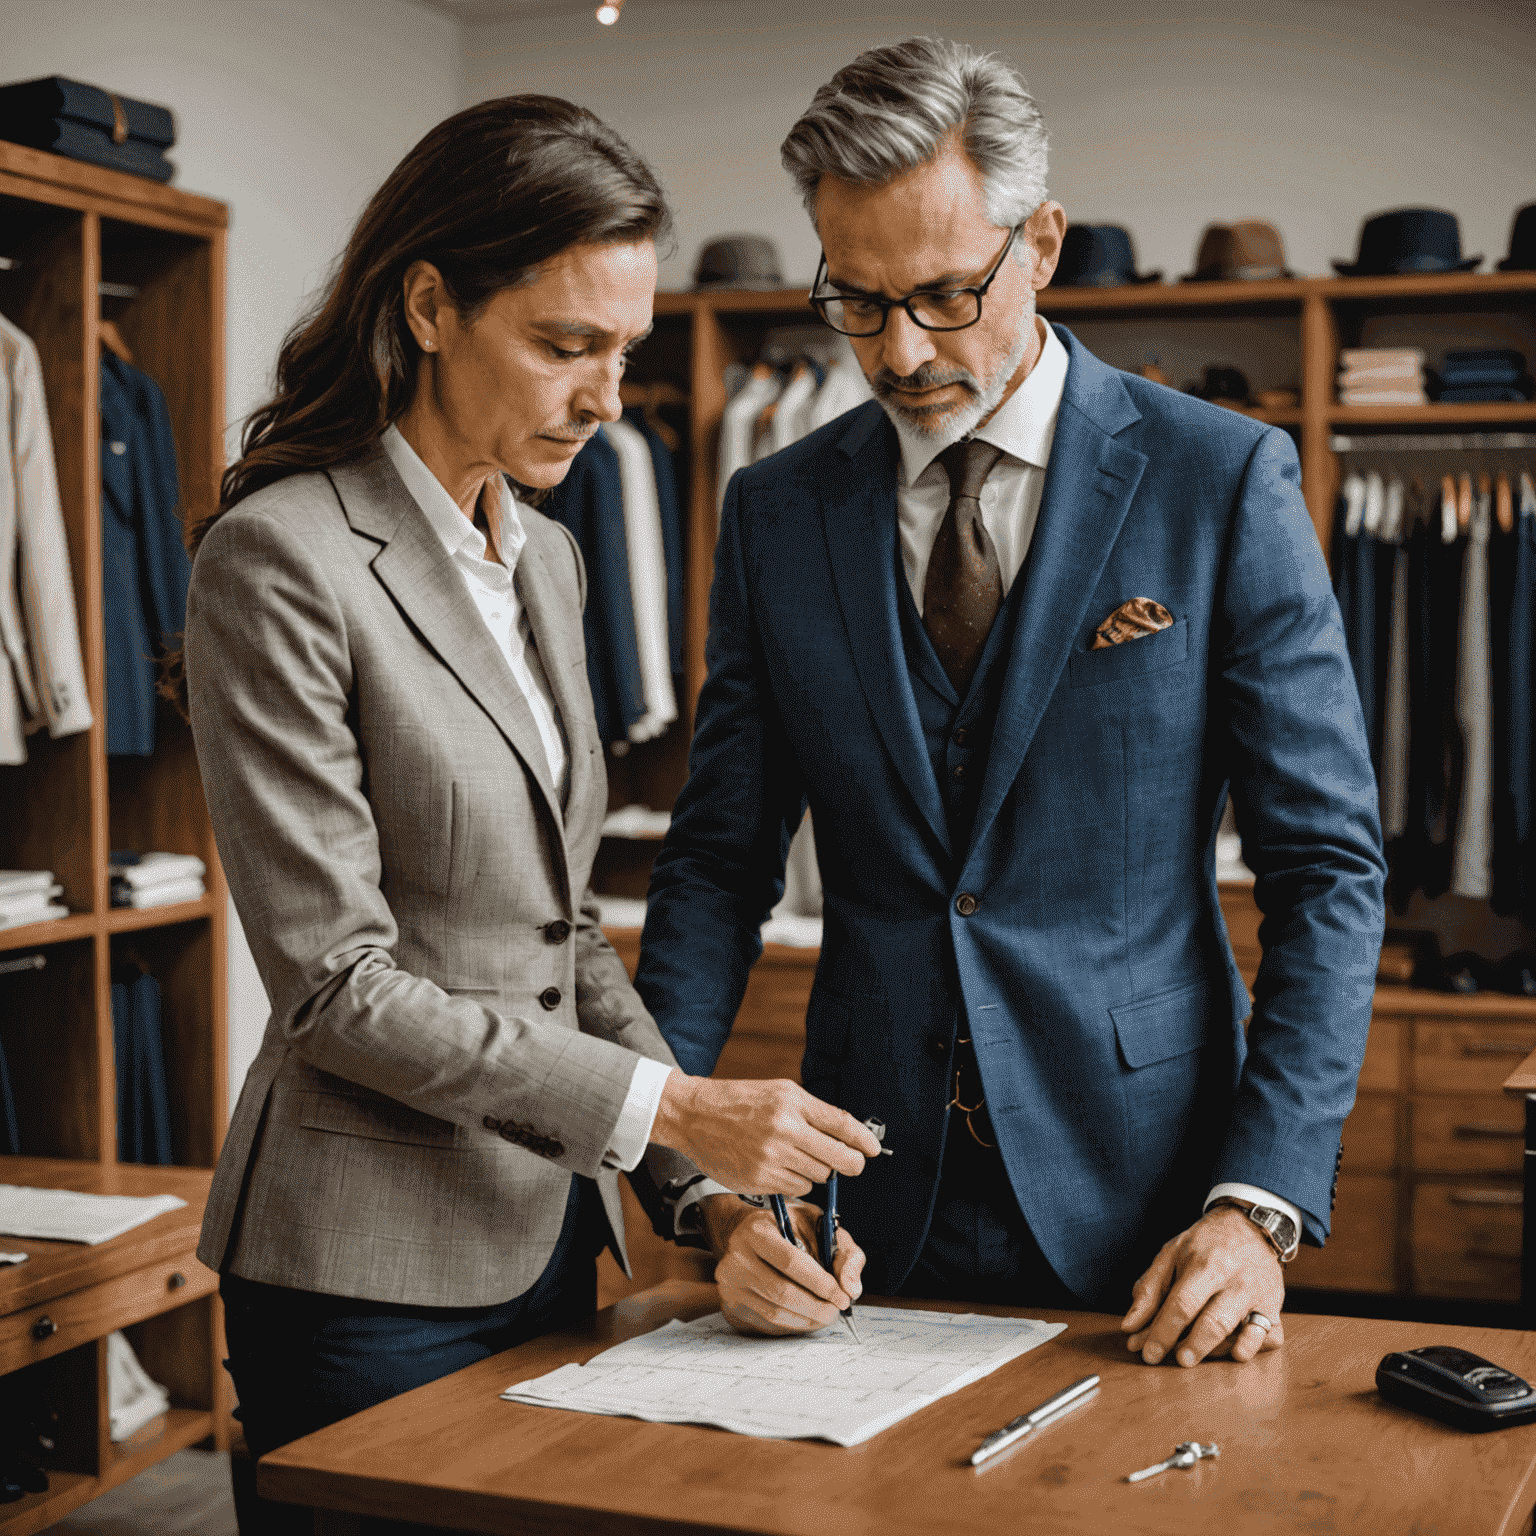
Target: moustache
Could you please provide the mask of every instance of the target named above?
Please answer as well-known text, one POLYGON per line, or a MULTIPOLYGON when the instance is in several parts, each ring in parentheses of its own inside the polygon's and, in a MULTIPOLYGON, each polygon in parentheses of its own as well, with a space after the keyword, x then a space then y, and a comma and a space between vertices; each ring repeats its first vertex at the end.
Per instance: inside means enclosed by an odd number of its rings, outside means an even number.
POLYGON ((898 376, 883 367, 870 381, 872 390, 879 397, 886 397, 898 391, 922 391, 949 385, 958 385, 973 395, 979 393, 979 388, 973 376, 965 370, 946 370, 926 364, 909 376, 898 376))

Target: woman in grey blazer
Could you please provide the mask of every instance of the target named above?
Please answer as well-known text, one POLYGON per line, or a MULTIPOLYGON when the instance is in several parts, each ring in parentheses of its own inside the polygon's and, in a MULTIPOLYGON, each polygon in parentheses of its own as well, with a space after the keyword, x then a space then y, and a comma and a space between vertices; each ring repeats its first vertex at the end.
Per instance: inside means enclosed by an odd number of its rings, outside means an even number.
POLYGON ((273 1009, 262 1046, 244 1084, 213 1183, 199 1255, 221 1272, 232 1369, 253 1454, 593 1310, 597 1251, 624 1252, 616 1174, 631 1170, 670 1232, 696 1200, 716 1251, 732 1249, 727 1304, 768 1328, 821 1327, 856 1293, 860 1255, 850 1247, 835 1282, 807 1259, 789 1288, 757 1256, 778 1239, 728 1191, 804 1193, 832 1168, 854 1175, 879 1146, 853 1119, 787 1083, 722 1083, 683 1075, 602 933, 588 881, 607 801, 603 757, 588 690, 581 618, 586 576, 573 539, 532 507, 603 421, 615 419, 625 356, 649 331, 664 200, 647 166, 590 113, 549 97, 514 97, 473 107, 438 126, 400 163, 365 211, 323 298, 283 344, 274 399, 251 417, 217 514, 192 530, 195 559, 184 654, 191 719, 222 860, 273 1009))

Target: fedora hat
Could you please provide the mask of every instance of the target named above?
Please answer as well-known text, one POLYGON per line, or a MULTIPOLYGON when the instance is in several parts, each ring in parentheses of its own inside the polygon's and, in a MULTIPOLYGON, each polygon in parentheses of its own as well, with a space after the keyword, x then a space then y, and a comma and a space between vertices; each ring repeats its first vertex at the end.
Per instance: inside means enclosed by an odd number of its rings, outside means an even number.
POLYGON ((1509 252, 1505 259, 1496 264, 1499 271, 1527 271, 1536 270, 1536 202, 1526 205, 1517 211, 1511 231, 1509 252))
POLYGON ((1295 276, 1286 266, 1281 235, 1271 223, 1257 219, 1239 221, 1230 225, 1214 224, 1208 226, 1202 236, 1195 260, 1195 270, 1181 281, 1204 281, 1227 280, 1258 281, 1295 276))
POLYGON ((1076 224, 1066 230, 1057 264, 1050 286, 1108 287, 1161 281, 1161 270, 1138 275, 1131 240, 1127 231, 1120 226, 1076 224))
POLYGON ((1361 276, 1470 271, 1482 262, 1482 255, 1462 258, 1456 215, 1441 210, 1409 208, 1389 211, 1369 218, 1361 228, 1358 259, 1352 264, 1335 260, 1332 264, 1342 276, 1361 276))
POLYGON ((784 286, 777 250, 772 241, 765 237, 756 235, 733 235, 718 238, 706 243, 701 249, 696 265, 694 285, 696 289, 720 288, 775 289, 784 286))
POLYGON ((1249 384, 1246 375, 1236 368, 1229 365, 1210 364, 1206 366, 1203 382, 1188 391, 1207 401, 1247 405, 1250 397, 1249 384))

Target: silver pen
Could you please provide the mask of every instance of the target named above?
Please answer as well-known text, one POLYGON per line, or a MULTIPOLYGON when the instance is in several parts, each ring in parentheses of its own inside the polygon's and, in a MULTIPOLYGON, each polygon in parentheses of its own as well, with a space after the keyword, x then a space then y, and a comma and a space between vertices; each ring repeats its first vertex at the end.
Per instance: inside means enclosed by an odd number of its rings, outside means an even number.
POLYGON ((970 1458, 972 1466, 978 1465, 1038 1427, 1088 1402, 1099 1385, 1100 1377, 1095 1374, 1081 1379, 1027 1413, 1015 1419, 985 1439, 970 1458))

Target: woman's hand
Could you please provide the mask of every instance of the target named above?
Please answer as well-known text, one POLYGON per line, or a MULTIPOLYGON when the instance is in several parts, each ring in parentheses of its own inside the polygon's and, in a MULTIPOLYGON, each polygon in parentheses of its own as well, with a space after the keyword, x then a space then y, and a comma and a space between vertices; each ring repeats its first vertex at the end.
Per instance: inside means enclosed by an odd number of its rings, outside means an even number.
POLYGON ((789 1080, 722 1080, 693 1077, 674 1069, 665 1083, 650 1140, 684 1154, 707 1176, 739 1193, 803 1195, 833 1171, 855 1177, 881 1148, 873 1132, 847 1113, 817 1099, 789 1080))

